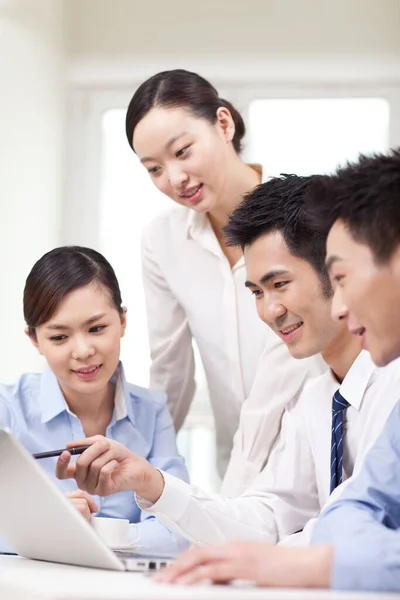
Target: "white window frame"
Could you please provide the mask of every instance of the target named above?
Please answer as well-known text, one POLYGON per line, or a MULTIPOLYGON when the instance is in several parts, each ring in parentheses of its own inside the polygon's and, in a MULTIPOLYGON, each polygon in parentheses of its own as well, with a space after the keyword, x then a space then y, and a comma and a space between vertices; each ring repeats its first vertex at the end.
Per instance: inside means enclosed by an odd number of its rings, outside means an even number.
MULTIPOLYGON (((81 243, 95 248, 99 247, 98 229, 92 223, 98 223, 100 207, 101 161, 101 116, 108 110, 118 108, 126 109, 133 93, 144 78, 132 78, 130 85, 113 83, 97 85, 89 80, 87 84, 70 82, 68 97, 65 193, 61 234, 64 243, 81 243)), ((255 79, 244 83, 236 80, 226 81, 222 77, 211 80, 222 96, 235 104, 242 114, 246 123, 250 102, 256 98, 277 99, 281 98, 296 99, 319 98, 360 98, 377 97, 387 99, 390 109, 389 147, 400 146, 400 81, 395 79, 380 82, 358 81, 353 84, 346 81, 329 81, 317 84, 312 80, 308 81, 288 82, 255 79)))

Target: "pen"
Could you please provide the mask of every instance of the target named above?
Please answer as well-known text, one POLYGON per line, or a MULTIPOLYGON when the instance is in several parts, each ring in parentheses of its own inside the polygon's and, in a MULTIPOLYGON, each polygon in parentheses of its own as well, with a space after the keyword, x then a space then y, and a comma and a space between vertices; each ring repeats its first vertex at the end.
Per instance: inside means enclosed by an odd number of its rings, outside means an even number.
POLYGON ((75 447, 67 448, 45 452, 41 453, 37 453, 32 455, 35 459, 39 459, 60 456, 64 451, 68 451, 71 455, 75 455, 82 454, 86 449, 90 447, 91 446, 79 446, 75 447))

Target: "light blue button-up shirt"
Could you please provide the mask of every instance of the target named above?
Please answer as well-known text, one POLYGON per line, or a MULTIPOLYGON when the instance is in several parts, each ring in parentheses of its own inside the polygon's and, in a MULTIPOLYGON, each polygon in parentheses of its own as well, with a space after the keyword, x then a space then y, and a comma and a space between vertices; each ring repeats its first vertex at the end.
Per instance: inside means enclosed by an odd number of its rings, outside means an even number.
POLYGON ((366 457, 365 462, 358 476, 345 489, 339 499, 324 510, 315 526, 312 543, 317 544, 332 544, 334 548, 334 561, 332 577, 332 588, 344 590, 354 590, 400 592, 400 402, 394 408, 381 435, 366 457))
MULTIPOLYGON (((48 367, 43 374, 33 373, 24 374, 14 386, 0 385, 0 426, 9 428, 31 454, 65 447, 67 442, 85 437, 81 422, 68 408, 55 375, 48 367)), ((179 456, 176 444, 174 427, 166 405, 166 394, 126 383, 121 362, 117 376, 114 376, 116 386, 114 414, 106 432, 106 436, 123 444, 133 452, 147 459, 152 465, 188 482, 188 475, 183 459, 179 456)), ((147 550, 166 553, 175 553, 185 548, 188 543, 152 516, 139 509, 132 491, 125 491, 106 497, 94 497, 100 508, 96 516, 130 519, 132 523, 140 523, 140 545, 147 550)), ((40 464, 63 493, 77 489, 75 480, 58 480, 55 475, 56 458, 40 459, 40 464)), ((0 552, 9 550, 4 541, 0 539, 0 552)))

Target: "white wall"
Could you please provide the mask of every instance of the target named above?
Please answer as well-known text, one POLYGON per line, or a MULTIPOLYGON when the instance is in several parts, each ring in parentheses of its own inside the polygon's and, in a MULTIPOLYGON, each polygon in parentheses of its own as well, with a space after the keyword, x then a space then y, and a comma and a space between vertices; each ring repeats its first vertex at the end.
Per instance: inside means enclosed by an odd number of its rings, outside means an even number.
POLYGON ((319 78, 348 76, 358 78, 364 75, 383 77, 400 73, 400 0, 236 0, 203 0, 199 2, 183 0, 155 0, 148 2, 129 0, 68 0, 68 44, 73 76, 91 79, 102 83, 124 79, 143 73, 143 77, 159 68, 182 65, 203 71, 207 77, 217 77, 222 65, 225 77, 241 76, 254 78, 254 74, 283 79, 313 75, 319 78))
POLYGON ((57 0, 4 0, 0 2, 0 259, 1 284, 0 305, 1 333, 0 358, 0 382, 12 382, 23 371, 39 368, 43 364, 23 333, 22 295, 25 278, 36 260, 46 251, 60 242, 60 208, 62 200, 63 163, 64 91, 65 68, 63 46, 63 21, 62 2, 57 0))
POLYGON ((68 123, 67 199, 63 220, 64 241, 98 246, 98 231, 93 225, 97 217, 100 188, 101 150, 100 122, 102 113, 109 108, 125 108, 135 88, 145 79, 159 70, 180 67, 195 70, 213 81, 221 94, 235 103, 245 116, 249 100, 256 97, 357 97, 374 96, 388 98, 391 106, 390 146, 400 144, 400 0, 250 0, 204 0, 198 2, 183 0, 154 0, 148 3, 129 0, 67 0, 67 30, 69 102, 68 123))
POLYGON ((200 2, 177 0, 142 2, 127 0, 68 0, 70 31, 68 42, 71 55, 80 56, 104 55, 109 56, 138 53, 185 55, 198 53, 203 55, 240 54, 244 49, 249 54, 300 54, 304 56, 315 53, 320 55, 358 53, 378 54, 399 52, 400 46, 399 26, 400 22, 400 10, 398 0, 293 0, 250 0, 234 2, 230 0, 204 0, 200 2))

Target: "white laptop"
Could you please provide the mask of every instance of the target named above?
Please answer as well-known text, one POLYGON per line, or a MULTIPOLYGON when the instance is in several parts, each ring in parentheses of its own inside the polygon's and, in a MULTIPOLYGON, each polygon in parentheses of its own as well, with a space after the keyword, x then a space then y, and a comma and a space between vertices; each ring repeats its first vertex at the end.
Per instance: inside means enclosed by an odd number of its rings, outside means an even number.
POLYGON ((172 561, 172 557, 152 556, 135 552, 122 552, 112 551, 98 536, 89 524, 51 480, 45 472, 12 434, 8 429, 0 429, 0 534, 17 554, 28 558, 61 563, 115 570, 147 571, 164 567, 172 561))

